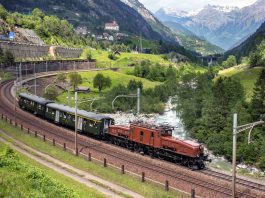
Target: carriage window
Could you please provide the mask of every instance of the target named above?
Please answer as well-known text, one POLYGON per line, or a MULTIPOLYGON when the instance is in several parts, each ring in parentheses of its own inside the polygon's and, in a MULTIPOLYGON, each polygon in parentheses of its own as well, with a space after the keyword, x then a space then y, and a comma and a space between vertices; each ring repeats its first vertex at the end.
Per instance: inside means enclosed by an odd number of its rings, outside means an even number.
POLYGON ((95 125, 93 121, 89 121, 89 127, 94 127, 94 125, 95 125))
POLYGON ((151 138, 154 138, 154 132, 151 133, 151 138))
POLYGON ((42 109, 42 105, 39 104, 38 107, 39 111, 40 110, 42 109))

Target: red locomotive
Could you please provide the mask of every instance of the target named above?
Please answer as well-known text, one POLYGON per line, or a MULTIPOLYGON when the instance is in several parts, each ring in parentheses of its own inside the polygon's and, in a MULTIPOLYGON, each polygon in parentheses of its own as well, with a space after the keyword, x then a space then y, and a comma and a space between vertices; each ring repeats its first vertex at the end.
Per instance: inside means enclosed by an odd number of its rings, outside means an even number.
POLYGON ((172 132, 174 128, 168 125, 163 125, 157 126, 151 125, 141 122, 132 122, 129 127, 118 125, 113 125, 109 127, 108 135, 108 139, 114 144, 125 147, 134 151, 139 152, 143 154, 148 154, 153 157, 164 159, 175 163, 183 165, 196 170, 201 169, 205 167, 204 161, 207 161, 208 156, 204 154, 204 149, 202 145, 188 140, 183 140, 177 139, 172 136, 172 132))

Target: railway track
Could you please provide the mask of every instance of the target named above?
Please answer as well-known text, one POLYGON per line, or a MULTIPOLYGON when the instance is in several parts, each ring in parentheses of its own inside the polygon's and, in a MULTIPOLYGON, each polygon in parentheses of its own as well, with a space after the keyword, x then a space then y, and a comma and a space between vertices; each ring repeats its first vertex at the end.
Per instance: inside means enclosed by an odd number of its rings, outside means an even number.
MULTIPOLYGON (((232 194, 230 185, 222 185, 211 181, 199 179, 200 177, 185 173, 181 171, 177 171, 168 167, 163 167, 154 163, 149 163, 143 159, 132 155, 128 158, 128 151, 125 152, 124 149, 118 148, 112 145, 106 147, 106 143, 85 137, 79 136, 78 145, 82 152, 86 153, 92 150, 114 159, 114 161, 119 161, 132 166, 147 170, 151 173, 162 176, 171 181, 180 181, 196 187, 216 193, 222 197, 230 197, 232 194), (109 147, 116 148, 110 150, 109 147)), ((60 143, 66 142, 74 148, 74 138, 73 133, 67 129, 49 123, 28 113, 23 111, 18 108, 16 112, 14 110, 14 99, 10 91, 13 84, 10 80, 0 86, 0 113, 1 113, 16 121, 26 127, 34 130, 46 135, 47 137, 59 139, 60 143)), ((264 193, 265 198, 265 186, 244 180, 238 179, 237 184, 243 188, 237 191, 237 197, 257 197, 257 194, 249 194, 249 189, 255 189, 256 191, 264 193)), ((231 177, 227 175, 208 170, 197 172, 196 174, 205 174, 219 180, 227 182, 231 180, 231 177)), ((178 168, 188 171, 190 171, 182 167, 178 168)))
MULTIPOLYGON (((259 184, 260 183, 255 183, 250 181, 239 178, 237 178, 237 184, 240 185, 245 186, 252 189, 263 190, 261 191, 265 192, 265 185, 259 184)), ((221 173, 208 169, 204 170, 201 170, 202 173, 203 171, 203 173, 213 177, 217 177, 227 181, 230 182, 232 182, 232 176, 225 174, 221 173)))

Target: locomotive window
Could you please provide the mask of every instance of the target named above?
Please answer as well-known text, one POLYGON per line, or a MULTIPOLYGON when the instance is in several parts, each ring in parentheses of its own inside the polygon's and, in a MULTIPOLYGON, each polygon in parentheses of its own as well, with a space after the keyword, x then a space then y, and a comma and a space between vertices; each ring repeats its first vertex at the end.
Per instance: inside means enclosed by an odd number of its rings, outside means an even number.
POLYGON ((42 105, 39 104, 38 107, 39 111, 40 110, 42 109, 42 105))

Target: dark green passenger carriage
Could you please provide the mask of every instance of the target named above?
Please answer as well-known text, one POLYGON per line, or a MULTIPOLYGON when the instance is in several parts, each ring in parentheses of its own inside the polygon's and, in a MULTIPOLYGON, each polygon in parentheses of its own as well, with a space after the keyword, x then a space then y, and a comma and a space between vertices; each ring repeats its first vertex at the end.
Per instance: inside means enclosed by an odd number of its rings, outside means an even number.
POLYGON ((25 93, 20 93, 19 96, 19 106, 27 111, 31 112, 38 116, 43 117, 45 116, 46 106, 48 104, 53 102, 44 98, 43 98, 33 95, 25 93))
MULTIPOLYGON (((103 137, 105 133, 107 133, 109 125, 110 125, 114 124, 114 120, 110 117, 95 113, 82 110, 78 110, 77 113, 78 117, 77 121, 77 129, 78 131, 88 135, 92 135, 98 137, 103 137)), ((75 127, 75 109, 67 106, 61 105, 55 103, 51 103, 46 105, 46 110, 45 115, 46 119, 61 125, 67 127, 74 129, 75 127)))

